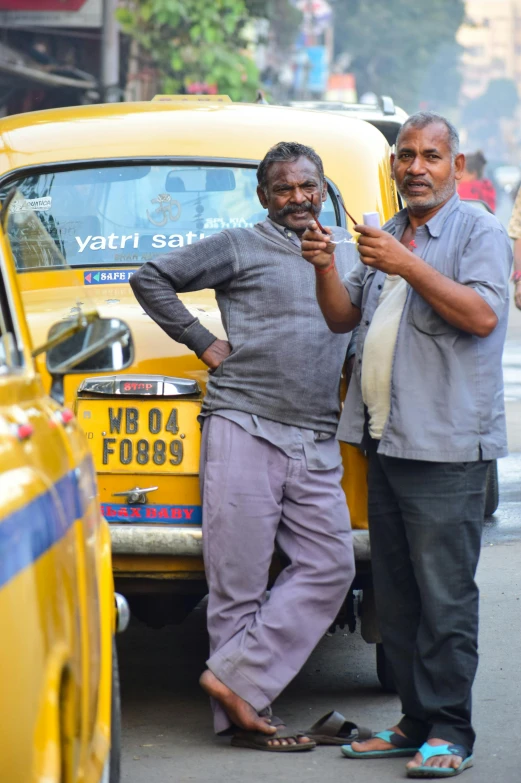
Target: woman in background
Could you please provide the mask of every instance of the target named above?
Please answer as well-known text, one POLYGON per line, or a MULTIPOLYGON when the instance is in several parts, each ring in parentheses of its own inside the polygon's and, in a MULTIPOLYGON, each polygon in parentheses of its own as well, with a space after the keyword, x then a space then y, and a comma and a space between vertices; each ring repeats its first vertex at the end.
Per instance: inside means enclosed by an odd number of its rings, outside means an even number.
POLYGON ((496 202, 496 194, 495 189, 491 181, 483 176, 485 166, 487 162, 482 152, 478 150, 477 152, 467 155, 463 175, 458 185, 458 192, 461 198, 467 200, 480 200, 487 204, 493 213, 495 212, 496 202))

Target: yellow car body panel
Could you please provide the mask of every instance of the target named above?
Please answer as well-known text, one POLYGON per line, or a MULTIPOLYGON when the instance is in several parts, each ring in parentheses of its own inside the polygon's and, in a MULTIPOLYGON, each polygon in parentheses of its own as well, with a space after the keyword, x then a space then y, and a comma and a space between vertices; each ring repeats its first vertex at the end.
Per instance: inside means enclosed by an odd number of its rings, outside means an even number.
POLYGON ((3 634, 0 646, 0 753, 2 760, 2 780, 15 783, 62 783, 65 768, 71 783, 99 783, 109 753, 111 719, 112 641, 115 626, 114 593, 108 525, 100 514, 94 472, 85 437, 75 420, 64 422, 61 407, 47 396, 31 357, 31 344, 10 252, 0 229, 0 339, 11 335, 22 357, 14 367, 4 357, 0 361, 0 625, 3 634))
MULTIPOLYGON (((10 117, 0 120, 0 186, 6 187, 36 169, 66 162, 70 168, 92 164, 170 164, 180 161, 195 165, 201 162, 255 167, 272 145, 284 139, 312 146, 320 155, 333 192, 340 194, 350 213, 360 221, 364 212, 379 212, 382 222, 389 219, 399 207, 390 174, 389 147, 382 134, 364 121, 332 114, 281 107, 205 101, 173 101, 76 107, 10 117)), ((207 376, 204 364, 185 346, 174 342, 144 313, 133 296, 128 282, 86 286, 83 281, 87 272, 115 269, 101 265, 58 269, 43 267, 18 274, 33 339, 44 340, 52 324, 71 315, 75 307, 92 305, 105 317, 118 317, 131 327, 134 351, 133 362, 118 375, 165 375, 197 381, 203 393, 207 376)), ((89 376, 103 377, 101 372, 72 373, 65 380, 65 402, 79 412, 79 421, 95 451, 102 508, 109 521, 136 526, 134 539, 146 535, 143 523, 181 525, 186 519, 144 517, 146 509, 115 501, 114 493, 127 491, 134 486, 157 487, 146 501, 147 509, 162 508, 174 502, 179 509, 200 509, 198 483, 192 471, 170 475, 149 465, 144 473, 136 469, 134 448, 131 470, 102 464, 101 439, 112 435, 105 420, 99 420, 99 397, 89 410, 89 395, 78 401, 78 386, 89 376)), ((191 570, 197 580, 203 575, 200 557, 186 563, 186 550, 167 558, 161 548, 148 551, 144 537, 142 549, 114 553, 114 573, 128 577, 185 579, 191 570), (143 558, 147 553, 162 558, 160 567, 148 569, 143 558)), ((344 483, 354 527, 367 529, 366 460, 349 446, 342 446, 346 466, 344 483)), ((185 305, 218 337, 225 337, 213 291, 182 294, 185 305)), ((191 453, 191 465, 195 464, 198 440, 192 426, 183 447, 191 453)), ((143 421, 150 412, 150 402, 142 398, 131 401, 143 421)), ((137 253, 121 266, 134 269, 143 258, 137 253)), ((113 446, 123 455, 130 453, 128 444, 121 445, 121 436, 113 446)), ((42 357, 37 364, 46 384, 50 381, 42 357)), ((113 398, 105 403, 107 412, 121 397, 113 398)))

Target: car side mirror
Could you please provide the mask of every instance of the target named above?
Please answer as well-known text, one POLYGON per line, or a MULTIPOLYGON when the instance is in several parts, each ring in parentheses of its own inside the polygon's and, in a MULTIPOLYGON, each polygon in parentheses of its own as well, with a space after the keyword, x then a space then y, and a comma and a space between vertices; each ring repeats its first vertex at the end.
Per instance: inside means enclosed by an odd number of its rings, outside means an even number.
POLYGON ((80 314, 78 318, 55 324, 50 329, 48 342, 34 353, 47 352, 46 365, 52 379, 50 394, 58 403, 63 404, 64 394, 64 376, 71 373, 110 372, 119 371, 131 364, 133 357, 133 347, 130 329, 124 322, 115 318, 101 318, 96 314, 80 314))

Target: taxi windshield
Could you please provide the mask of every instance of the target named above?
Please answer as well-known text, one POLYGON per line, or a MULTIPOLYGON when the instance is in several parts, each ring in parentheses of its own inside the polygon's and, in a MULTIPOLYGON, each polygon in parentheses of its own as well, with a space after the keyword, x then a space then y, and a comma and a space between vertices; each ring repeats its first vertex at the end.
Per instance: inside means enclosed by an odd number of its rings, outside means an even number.
MULTIPOLYGON (((250 227, 267 217, 257 197, 256 167, 196 163, 137 164, 81 167, 73 169, 39 172, 18 180, 15 185, 25 200, 20 202, 19 209, 31 209, 52 239, 59 253, 52 253, 38 241, 38 233, 31 232, 23 221, 17 221, 15 208, 8 223, 8 234, 18 272, 59 266, 65 261, 70 267, 138 265, 172 249, 185 246, 227 228, 250 227)), ((328 225, 337 225, 339 212, 330 192, 323 208, 321 222, 328 225)))

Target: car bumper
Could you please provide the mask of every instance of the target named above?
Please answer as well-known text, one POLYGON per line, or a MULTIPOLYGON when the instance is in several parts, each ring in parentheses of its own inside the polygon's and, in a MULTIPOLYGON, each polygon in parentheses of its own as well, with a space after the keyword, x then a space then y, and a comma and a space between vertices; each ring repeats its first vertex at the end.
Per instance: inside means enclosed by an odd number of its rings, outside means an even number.
MULTIPOLYGON (((167 526, 163 527, 148 525, 132 525, 110 524, 110 529, 112 544, 112 551, 114 555, 126 555, 196 557, 202 557, 202 529, 188 526, 167 526)), ((361 562, 370 560, 370 547, 368 530, 353 530, 353 539, 355 560, 361 562)))

